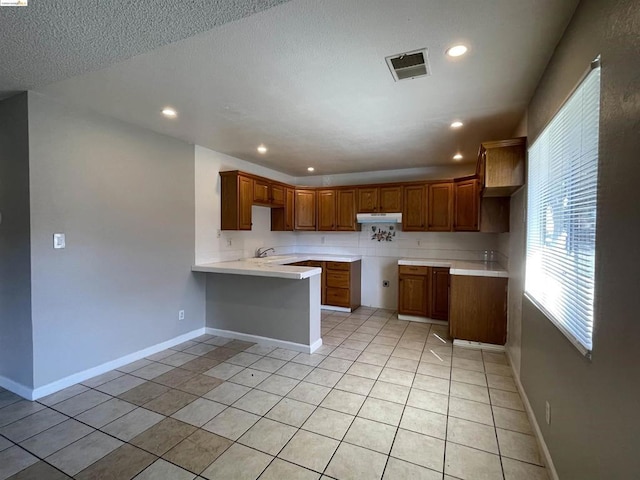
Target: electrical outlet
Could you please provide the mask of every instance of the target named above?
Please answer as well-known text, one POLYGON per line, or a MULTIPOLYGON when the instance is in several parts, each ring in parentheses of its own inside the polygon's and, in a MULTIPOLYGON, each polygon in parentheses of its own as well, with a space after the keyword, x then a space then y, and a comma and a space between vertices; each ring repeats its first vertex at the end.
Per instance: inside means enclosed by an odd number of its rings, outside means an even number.
POLYGON ((417 242, 417 246, 421 246, 421 240, 418 239, 417 242))
POLYGON ((322 236, 321 239, 321 244, 325 244, 325 236, 322 236))
POLYGON ((388 280, 383 280, 382 286, 386 288, 388 288, 390 284, 388 280))
POLYGON ((546 422, 549 426, 550 424, 551 416, 551 412, 550 405, 548 401, 546 401, 545 404, 545 416, 546 422))
POLYGON ((183 310, 179 310, 178 315, 178 320, 184 320, 185 318, 185 311, 183 310))
POLYGON ((217 238, 221 238, 221 231, 219 228, 217 231, 217 238))
POLYGON ((232 240, 230 237, 229 240, 228 238, 226 242, 227 246, 227 247, 231 247, 232 245, 232 240))

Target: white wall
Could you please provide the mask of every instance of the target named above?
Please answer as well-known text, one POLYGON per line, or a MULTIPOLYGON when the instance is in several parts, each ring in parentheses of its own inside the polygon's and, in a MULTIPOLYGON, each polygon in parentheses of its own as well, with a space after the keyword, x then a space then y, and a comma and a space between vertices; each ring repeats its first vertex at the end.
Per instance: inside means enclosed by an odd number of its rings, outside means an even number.
POLYGON ((275 247, 277 254, 288 253, 294 250, 297 238, 293 232, 270 232, 270 208, 264 207, 252 206, 252 216, 253 226, 251 231, 220 231, 221 213, 220 171, 240 170, 294 185, 295 178, 200 146, 195 146, 195 253, 196 263, 207 263, 253 256, 258 247, 275 247))

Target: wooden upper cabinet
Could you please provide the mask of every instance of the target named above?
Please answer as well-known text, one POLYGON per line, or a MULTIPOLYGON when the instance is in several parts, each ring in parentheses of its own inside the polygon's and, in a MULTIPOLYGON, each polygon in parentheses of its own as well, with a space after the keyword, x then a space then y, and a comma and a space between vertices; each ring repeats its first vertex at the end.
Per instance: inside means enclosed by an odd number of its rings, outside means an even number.
POLYGON ((318 211, 317 220, 317 230, 328 231, 336 230, 336 190, 318 190, 317 193, 318 211))
POLYGON ((283 207, 277 208, 271 208, 271 231, 294 231, 294 189, 286 187, 284 187, 284 198, 283 207))
POLYGON ((358 202, 358 213, 373 213, 378 211, 378 197, 379 189, 376 187, 368 188, 357 188, 358 202))
POLYGON ((285 187, 283 185, 272 183, 266 179, 260 178, 254 178, 253 183, 253 204, 260 205, 271 207, 276 206, 284 206, 285 187))
POLYGON ((252 223, 251 208, 253 201, 253 179, 236 171, 220 172, 221 182, 221 230, 251 230, 252 223))
POLYGON ((276 184, 271 184, 271 206, 285 206, 285 192, 286 188, 284 185, 276 184))
POLYGON ((428 224, 427 229, 430 231, 451 231, 453 222, 453 184, 449 182, 444 183, 430 184, 428 188, 428 224))
POLYGON ((427 208, 426 193, 427 189, 426 185, 410 185, 404 187, 404 196, 402 216, 402 231, 426 231, 426 206, 427 208))
POLYGON ((356 189, 340 189, 336 191, 336 230, 341 231, 356 231, 359 229, 359 225, 356 220, 356 189))
POLYGON ((271 201, 270 187, 270 183, 268 181, 260 179, 255 179, 253 182, 253 198, 252 200, 254 204, 270 205, 271 201))
POLYGON ((477 172, 483 192, 484 197, 502 197, 511 195, 524 185, 526 145, 526 137, 492 142, 482 142, 478 159, 477 172))
POLYGON ((397 213, 402 211, 402 186, 391 186, 389 187, 380 187, 379 199, 379 212, 384 213, 397 213))
POLYGON ((294 229, 297 230, 316 231, 316 191, 312 189, 295 189, 294 208, 294 229))
POLYGON ((239 210, 239 223, 238 230, 251 230, 252 224, 252 214, 251 210, 252 204, 252 200, 253 180, 243 176, 239 176, 239 189, 240 193, 239 210))
POLYGON ((453 226, 455 231, 479 231, 479 215, 480 211, 479 206, 479 186, 476 178, 454 181, 454 224, 453 226))
POLYGON ((386 187, 361 187, 357 189, 358 195, 358 213, 397 213, 402 211, 402 186, 395 185, 386 187))

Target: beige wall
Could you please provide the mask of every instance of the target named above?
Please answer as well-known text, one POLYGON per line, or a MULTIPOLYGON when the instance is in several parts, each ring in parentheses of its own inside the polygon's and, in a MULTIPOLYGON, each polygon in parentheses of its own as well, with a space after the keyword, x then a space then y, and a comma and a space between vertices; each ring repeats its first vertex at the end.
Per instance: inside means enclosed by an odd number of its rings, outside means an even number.
POLYGON ((29 150, 27 93, 23 93, 0 102, 0 385, 25 394, 33 385, 32 326, 31 313, 31 284, 29 177, 29 150))
POLYGON ((640 166, 637 160, 640 149, 640 62, 640 9, 637 0, 583 0, 578 7, 543 76, 528 109, 528 142, 534 141, 597 55, 602 55, 597 239, 595 285, 596 293, 592 360, 586 359, 532 303, 525 299, 522 307, 521 380, 561 479, 636 479, 640 470, 640 437, 637 432, 640 424, 638 368, 640 364, 638 341, 640 337, 638 282, 640 223, 640 202, 637 195, 640 182, 640 166), (545 423, 545 400, 551 404, 551 424, 545 423))
POLYGON ((30 164, 32 300, 34 364, 34 387, 39 387, 204 327, 204 283, 189 271, 194 260, 194 175, 193 146, 179 140, 61 104, 41 95, 29 92, 29 160, 30 164), (53 232, 66 233, 66 249, 52 249, 53 232), (178 312, 185 309, 185 320, 178 321, 178 312))

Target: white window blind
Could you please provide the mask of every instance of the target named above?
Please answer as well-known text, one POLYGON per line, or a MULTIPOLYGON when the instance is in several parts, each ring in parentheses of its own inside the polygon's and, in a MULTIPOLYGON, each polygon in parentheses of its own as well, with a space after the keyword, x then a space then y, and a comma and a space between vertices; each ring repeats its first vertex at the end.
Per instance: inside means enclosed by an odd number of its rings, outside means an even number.
POLYGON ((592 348, 596 217, 597 201, 600 82, 600 67, 595 65, 529 150, 526 268, 525 291, 527 295, 582 353, 589 356, 592 348))

